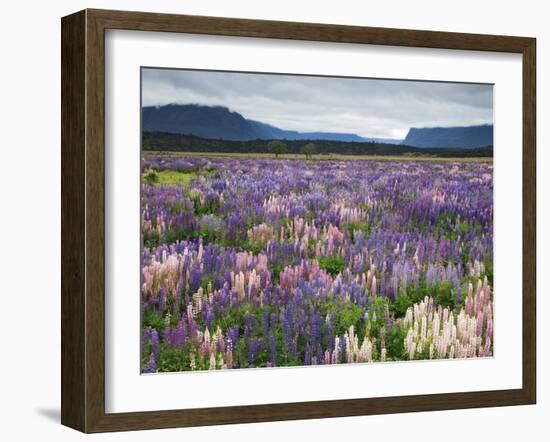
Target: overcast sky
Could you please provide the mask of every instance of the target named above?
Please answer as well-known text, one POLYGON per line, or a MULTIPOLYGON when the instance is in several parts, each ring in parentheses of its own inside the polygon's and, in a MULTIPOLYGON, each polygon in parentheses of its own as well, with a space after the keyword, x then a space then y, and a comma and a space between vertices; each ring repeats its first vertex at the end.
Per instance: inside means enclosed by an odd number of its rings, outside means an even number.
POLYGON ((338 132, 353 133, 368 137, 404 138, 410 127, 460 126, 493 123, 493 90, 491 85, 388 80, 301 76, 157 69, 147 68, 142 70, 142 106, 167 104, 171 103, 213 105, 225 106, 247 118, 270 124, 286 130, 338 132))

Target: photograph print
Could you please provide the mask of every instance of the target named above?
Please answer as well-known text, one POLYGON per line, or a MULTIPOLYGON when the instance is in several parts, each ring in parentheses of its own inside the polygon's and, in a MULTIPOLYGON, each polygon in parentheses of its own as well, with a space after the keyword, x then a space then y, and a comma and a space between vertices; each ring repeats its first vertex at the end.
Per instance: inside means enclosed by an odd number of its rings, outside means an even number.
POLYGON ((492 357, 494 353, 493 322, 493 85, 483 84, 155 68, 141 68, 141 373, 288 367, 492 357))

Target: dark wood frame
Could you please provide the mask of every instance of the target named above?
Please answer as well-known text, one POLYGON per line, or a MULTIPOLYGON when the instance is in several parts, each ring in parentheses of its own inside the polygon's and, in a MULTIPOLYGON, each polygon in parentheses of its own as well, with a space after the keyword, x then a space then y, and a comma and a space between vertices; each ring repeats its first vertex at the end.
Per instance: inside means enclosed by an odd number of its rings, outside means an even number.
POLYGON ((536 402, 536 54, 536 40, 532 38, 302 23, 98 10, 85 10, 62 18, 62 306, 62 399, 61 420, 63 424, 85 432, 98 432, 315 418, 528 404, 536 402), (105 242, 105 142, 105 81, 105 29, 119 29, 334 42, 517 53, 523 56, 523 383, 521 389, 342 400, 198 409, 106 414, 105 409, 105 273, 104 264, 105 242))

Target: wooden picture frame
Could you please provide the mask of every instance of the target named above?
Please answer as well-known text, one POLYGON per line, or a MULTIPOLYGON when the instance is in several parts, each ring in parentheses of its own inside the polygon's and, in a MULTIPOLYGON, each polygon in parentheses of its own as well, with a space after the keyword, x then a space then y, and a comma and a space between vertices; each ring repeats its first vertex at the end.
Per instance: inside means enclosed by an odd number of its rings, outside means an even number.
POLYGON ((536 41, 532 38, 302 23, 99 10, 86 10, 62 18, 62 330, 62 424, 84 432, 99 432, 331 417, 529 404, 534 404, 536 399, 536 64, 536 41), (106 29, 151 31, 281 39, 500 52, 521 54, 523 67, 523 359, 523 385, 520 389, 275 404, 107 414, 105 410, 105 159, 105 33, 106 29))

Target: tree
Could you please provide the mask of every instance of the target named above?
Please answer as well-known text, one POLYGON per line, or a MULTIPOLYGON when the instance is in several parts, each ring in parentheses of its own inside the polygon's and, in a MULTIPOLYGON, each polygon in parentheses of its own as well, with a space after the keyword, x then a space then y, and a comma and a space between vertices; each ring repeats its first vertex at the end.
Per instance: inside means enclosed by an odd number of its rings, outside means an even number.
POLYGON ((280 154, 285 154, 288 150, 288 149, 286 144, 278 140, 273 140, 275 141, 270 141, 268 144, 268 152, 274 154, 277 159, 280 154))
POLYGON ((308 160, 312 155, 313 155, 317 153, 317 149, 316 145, 312 143, 308 143, 308 144, 302 147, 301 149, 301 153, 305 155, 308 160))

